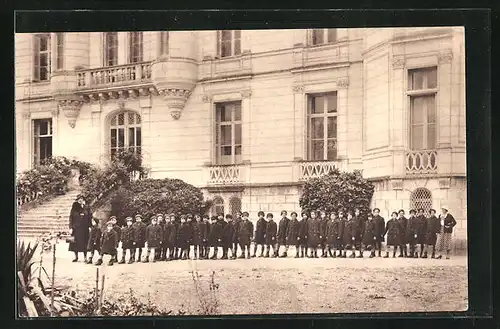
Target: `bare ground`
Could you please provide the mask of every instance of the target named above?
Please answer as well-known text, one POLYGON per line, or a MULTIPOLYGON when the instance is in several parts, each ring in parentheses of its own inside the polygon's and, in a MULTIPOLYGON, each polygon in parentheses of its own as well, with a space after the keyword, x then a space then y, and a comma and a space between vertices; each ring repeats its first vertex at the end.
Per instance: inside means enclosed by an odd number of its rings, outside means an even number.
MULTIPOLYGON (((210 273, 215 270, 215 280, 219 285, 218 296, 221 314, 317 313, 364 312, 412 312, 463 311, 467 309, 467 257, 455 256, 451 260, 382 258, 346 259, 275 259, 257 258, 249 260, 179 261, 124 265, 101 266, 100 271, 106 275, 105 296, 117 297, 128 293, 131 287, 137 296, 145 299, 149 298, 163 308, 175 311, 182 309, 194 315, 199 306, 191 271, 197 271, 201 276, 201 282, 207 292, 210 273)), ((95 286, 96 266, 82 263, 71 263, 71 255, 65 246, 59 246, 56 268, 56 284, 67 285, 86 295, 95 286)), ((51 274, 51 257, 45 256, 44 265, 51 274)))

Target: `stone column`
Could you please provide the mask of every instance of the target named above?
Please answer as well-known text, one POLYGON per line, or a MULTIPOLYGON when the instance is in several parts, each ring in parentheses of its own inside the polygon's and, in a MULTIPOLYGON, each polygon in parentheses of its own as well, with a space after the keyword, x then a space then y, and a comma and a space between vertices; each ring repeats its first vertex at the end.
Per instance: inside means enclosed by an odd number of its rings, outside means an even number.
POLYGON ((405 58, 402 56, 395 56, 393 59, 392 84, 391 88, 392 92, 392 104, 388 104, 390 113, 391 113, 392 122, 382 123, 380 124, 387 124, 391 129, 391 139, 393 154, 393 175, 398 176, 403 176, 405 173, 405 165, 406 159, 405 154, 405 150, 409 148, 408 133, 408 128, 406 110, 407 98, 405 88, 405 72, 405 58))
POLYGON ((349 81, 348 77, 344 77, 337 79, 337 146, 337 154, 339 161, 346 163, 348 162, 348 93, 349 81))
POLYGON ((250 126, 252 122, 251 117, 252 108, 251 107, 251 90, 245 90, 241 91, 242 101, 241 100, 242 130, 242 159, 245 161, 250 161, 251 157, 251 144, 252 146, 251 137, 251 126, 250 126))
POLYGON ((445 174, 451 173, 452 169, 451 142, 451 90, 451 71, 452 51, 447 51, 439 54, 438 81, 439 85, 436 103, 438 130, 437 128, 438 136, 437 140, 438 156, 438 173, 445 174))

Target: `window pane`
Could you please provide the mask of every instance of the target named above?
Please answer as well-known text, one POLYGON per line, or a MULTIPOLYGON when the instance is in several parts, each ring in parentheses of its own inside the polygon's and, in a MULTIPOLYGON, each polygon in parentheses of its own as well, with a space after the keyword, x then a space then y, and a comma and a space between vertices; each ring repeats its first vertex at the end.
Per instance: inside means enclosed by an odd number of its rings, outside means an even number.
POLYGON ((136 129, 136 146, 140 147, 142 144, 142 140, 141 129, 142 128, 138 127, 134 129, 136 129))
POLYGON ((225 147, 221 147, 221 155, 223 156, 227 156, 232 154, 231 149, 233 147, 229 146, 223 146, 225 147))
POLYGON ((322 117, 320 118, 311 118, 311 126, 312 130, 311 133, 312 139, 322 139, 324 136, 324 118, 322 117))
POLYGON ((235 155, 241 155, 242 153, 242 147, 241 145, 237 145, 236 147, 235 145, 235 155))
POLYGON ((39 41, 39 50, 42 51, 47 51, 48 49, 48 38, 45 36, 40 36, 39 41))
POLYGON ((313 140, 311 143, 311 150, 312 160, 324 160, 324 141, 322 140, 313 140))
POLYGON ((221 36, 222 42, 230 42, 231 40, 231 31, 229 30, 225 30, 221 31, 221 36))
POLYGON ((436 135, 436 125, 434 124, 429 124, 427 127, 427 139, 428 137, 427 144, 427 149, 434 150, 432 149, 436 149, 436 144, 437 140, 436 135))
POLYGON ((135 130, 136 129, 132 128, 127 129, 129 130, 128 139, 128 146, 135 146, 135 130))
POLYGON ((241 104, 238 103, 233 106, 234 116, 234 120, 237 121, 241 121, 241 104))
POLYGON ((422 70, 414 70, 410 71, 410 90, 415 90, 424 89, 423 83, 424 77, 422 70))
POLYGON ((221 106, 220 110, 221 114, 221 122, 230 122, 232 121, 231 114, 231 107, 227 106, 221 106))
POLYGON ((39 121, 39 135, 43 136, 44 135, 48 135, 48 122, 44 120, 40 120, 42 121, 39 121))
POLYGON ((337 33, 336 29, 327 29, 327 32, 328 42, 335 42, 337 38, 337 33))
POLYGON ((217 145, 220 145, 220 132, 219 134, 220 130, 220 126, 221 127, 219 123, 216 123, 215 132, 215 140, 217 145))
POLYGON ((112 148, 115 147, 117 147, 117 133, 116 129, 111 129, 111 138, 110 143, 112 148))
POLYGON ((135 120, 136 124, 141 124, 141 119, 140 115, 136 114, 135 116, 135 120))
POLYGON ((435 100, 434 96, 429 96, 431 97, 426 97, 427 109, 427 122, 431 123, 435 123, 436 121, 436 111, 435 100))
POLYGON ((231 46, 230 41, 226 42, 222 42, 221 47, 221 55, 222 57, 226 57, 231 56, 231 46))
POLYGON ((323 44, 323 33, 324 33, 323 29, 314 29, 312 33, 312 41, 313 45, 323 44))
POLYGON ((124 113, 120 113, 118 116, 118 125, 124 125, 124 113))
POLYGON ((116 126, 117 124, 117 116, 114 116, 111 120, 111 126, 116 126))
POLYGON ((431 89, 433 88, 437 88, 437 69, 435 68, 431 68, 433 69, 429 69, 427 73, 427 88, 431 89))
POLYGON ((221 145, 231 145, 232 138, 231 133, 231 125, 224 125, 222 126, 221 127, 221 145))
POLYGON ((134 124, 135 122, 135 113, 131 112, 128 112, 128 123, 130 124, 134 124))
POLYGON ((335 93, 331 93, 333 94, 329 94, 326 96, 327 102, 327 112, 330 113, 337 112, 337 94, 335 93))
POLYGON ((125 144, 124 137, 124 129, 122 128, 120 129, 118 129, 118 147, 123 148, 125 144))
POLYGON ((337 117, 328 117, 327 120, 327 130, 328 134, 327 138, 336 138, 337 136, 337 117))
POLYGON ((315 96, 313 97, 311 113, 315 114, 320 113, 324 113, 325 97, 323 96, 315 96))
POLYGON ((420 124, 424 123, 425 117, 424 118, 425 108, 425 98, 427 97, 414 97, 410 100, 412 101, 411 114, 411 124, 420 124))
POLYGON ((423 142, 424 126, 422 125, 412 125, 411 128, 411 149, 414 150, 422 150, 423 148, 423 142))
POLYGON ((46 160, 52 156, 52 137, 42 137, 44 138, 40 138, 40 161, 46 160))
POLYGON ((241 124, 236 124, 234 125, 235 129, 235 144, 241 144, 242 135, 241 124))
POLYGON ((337 150, 336 139, 329 139, 327 142, 327 159, 330 160, 336 160, 337 154, 337 150))

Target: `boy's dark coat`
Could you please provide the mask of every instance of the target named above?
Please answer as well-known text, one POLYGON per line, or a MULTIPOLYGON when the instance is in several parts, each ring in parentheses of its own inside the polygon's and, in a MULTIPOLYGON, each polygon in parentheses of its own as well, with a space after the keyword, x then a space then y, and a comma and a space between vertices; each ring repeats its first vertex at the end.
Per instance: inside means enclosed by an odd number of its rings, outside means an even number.
POLYGON ((347 246, 348 245, 352 245, 354 242, 352 238, 353 237, 355 236, 355 231, 354 224, 353 220, 345 220, 344 225, 343 233, 342 238, 343 245, 347 246))
POLYGON ((135 239, 134 237, 136 243, 135 247, 138 248, 142 248, 145 246, 146 236, 146 230, 147 226, 142 221, 140 222, 135 222, 132 226, 134 230, 135 235, 135 239))
POLYGON ((266 245, 272 245, 276 244, 277 226, 276 222, 273 221, 275 220, 269 220, 267 223, 266 228, 265 239, 266 245))
POLYGON ((151 224, 147 226, 146 231, 146 239, 148 246, 148 248, 159 248, 161 247, 162 237, 163 234, 161 226, 157 224, 155 225, 151 224))
POLYGON ((103 255, 105 254, 114 256, 115 254, 116 256, 116 250, 118 243, 118 237, 115 230, 114 231, 113 229, 108 232, 107 230, 103 232, 101 239, 101 254, 103 255))
POLYGON ((386 241, 385 240, 384 236, 385 230, 385 220, 382 216, 378 215, 379 216, 373 216, 373 221, 375 222, 376 228, 377 237, 377 241, 382 242, 386 241))
POLYGON ((126 226, 121 229, 121 235, 122 249, 130 249, 135 248, 135 232, 132 226, 126 226))
POLYGON ((287 241, 286 240, 286 233, 288 225, 290 220, 286 217, 285 218, 281 218, 279 222, 277 236, 277 243, 281 245, 285 245, 287 241))
POLYGON ((307 242, 309 247, 317 248, 320 243, 320 222, 317 218, 313 219, 312 218, 307 220, 307 242))
POLYGON ((237 234, 237 239, 240 245, 246 246, 250 246, 252 238, 254 229, 253 223, 249 220, 242 220, 238 227, 237 234))
POLYGON ((392 218, 386 223, 386 227, 384 235, 387 234, 387 245, 394 246, 398 246, 402 244, 401 239, 402 235, 401 231, 405 231, 401 225, 401 222, 397 219, 392 219, 392 218))
POLYGON ((297 242, 297 238, 299 234, 299 223, 297 219, 291 219, 288 223, 286 234, 286 239, 287 245, 296 245, 298 241, 297 242))
POLYGON ((102 232, 99 226, 98 225, 96 226, 92 226, 89 234, 89 238, 87 246, 87 250, 92 252, 96 251, 100 251, 101 243, 102 232))
POLYGON ((257 220, 255 234, 255 243, 258 244, 265 244, 265 236, 267 223, 265 219, 262 217, 257 220))
POLYGON ((426 244, 431 245, 435 245, 437 241, 437 234, 440 233, 441 229, 441 224, 438 218, 434 215, 427 218, 426 233, 426 244))
POLYGON ((363 235, 363 239, 362 241, 364 245, 374 245, 376 241, 378 235, 377 234, 377 229, 375 221, 373 219, 371 220, 367 220, 365 224, 365 227, 363 235))

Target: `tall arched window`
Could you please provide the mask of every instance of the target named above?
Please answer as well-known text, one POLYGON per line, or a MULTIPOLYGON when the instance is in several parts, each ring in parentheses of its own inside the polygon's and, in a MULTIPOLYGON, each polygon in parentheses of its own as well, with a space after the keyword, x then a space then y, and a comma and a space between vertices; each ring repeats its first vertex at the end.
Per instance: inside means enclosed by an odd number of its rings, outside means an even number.
POLYGON ((112 117, 110 121, 110 152, 112 157, 118 152, 124 150, 130 150, 140 154, 141 150, 141 144, 142 140, 141 135, 141 116, 133 111, 123 111, 112 117))
POLYGON ((424 188, 417 188, 411 193, 410 200, 410 205, 412 209, 417 209, 421 208, 425 211, 423 212, 428 212, 432 207, 432 195, 430 191, 428 189, 424 188))
POLYGON ((215 215, 224 214, 224 201, 222 197, 218 196, 217 196, 213 198, 212 215, 215 215))
POLYGON ((241 206, 242 208, 241 199, 235 196, 233 196, 229 201, 231 215, 235 216, 237 212, 241 212, 241 206))

